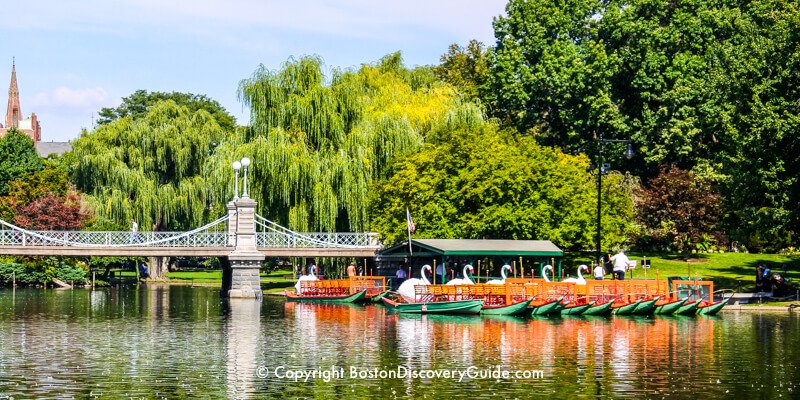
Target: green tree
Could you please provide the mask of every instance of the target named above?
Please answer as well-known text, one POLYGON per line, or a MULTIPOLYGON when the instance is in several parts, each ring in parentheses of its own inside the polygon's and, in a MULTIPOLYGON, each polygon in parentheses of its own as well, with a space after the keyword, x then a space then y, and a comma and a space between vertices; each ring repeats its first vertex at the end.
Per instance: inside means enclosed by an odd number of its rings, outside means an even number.
POLYGON ((384 175, 387 167, 392 161, 419 148, 427 132, 447 118, 449 112, 460 105, 460 101, 452 87, 438 81, 429 68, 406 69, 398 52, 386 56, 374 65, 363 65, 357 70, 335 71, 329 79, 323 74, 321 58, 309 57, 287 61, 279 71, 270 71, 262 66, 248 79, 242 80, 239 90, 240 97, 251 110, 251 127, 243 143, 228 143, 220 147, 217 167, 210 169, 217 172, 216 183, 229 182, 231 178, 230 162, 245 155, 253 158, 251 195, 258 199, 261 214, 299 230, 364 230, 368 228, 367 202, 371 183, 384 175))
POLYGON ((472 39, 464 49, 457 44, 450 44, 447 53, 441 56, 441 64, 433 68, 433 72, 442 80, 449 83, 470 99, 484 101, 487 97, 486 93, 489 69, 488 52, 483 43, 472 39))
POLYGON ((136 220, 142 230, 183 230, 198 227, 222 215, 226 187, 214 187, 207 179, 206 162, 221 142, 229 140, 232 134, 224 130, 213 116, 203 109, 193 112, 187 107, 178 105, 171 99, 149 107, 147 113, 136 119, 126 117, 99 127, 94 132, 86 132, 73 142, 73 153, 72 177, 78 189, 90 194, 99 224, 108 227, 128 228, 130 219, 136 220))
POLYGON ((489 75, 489 83, 493 113, 507 123, 536 135, 542 144, 559 146, 570 152, 581 148, 599 132, 609 137, 626 138, 629 134, 628 120, 621 112, 613 93, 612 80, 619 68, 620 60, 613 53, 609 54, 601 41, 597 40, 599 25, 598 13, 602 12, 602 2, 598 0, 567 0, 517 1, 511 0, 506 7, 507 16, 497 17, 494 23, 496 42, 489 75))
POLYGON ((36 151, 33 140, 31 138, 12 127, 4 136, 0 137, 0 195, 5 195, 8 191, 8 183, 29 173, 41 170, 43 166, 41 159, 36 151))
MULTIPOLYGON (((9 183, 6 196, 0 196, 0 219, 11 222, 15 220, 21 209, 47 196, 52 196, 59 204, 75 203, 75 198, 81 197, 73 189, 67 172, 59 166, 58 160, 44 160, 44 169, 26 175, 9 183)), ((91 213, 85 210, 81 210, 86 216, 80 224, 82 227, 87 222, 91 213)), ((85 209, 85 205, 78 204, 80 209, 85 209)))
POLYGON ((724 221, 731 238, 759 248, 785 246, 795 241, 800 225, 800 214, 796 205, 800 200, 798 124, 800 62, 797 61, 799 10, 795 2, 784 0, 733 1, 665 0, 602 1, 598 0, 540 1, 511 0, 507 6, 507 16, 495 20, 496 43, 488 74, 494 113, 504 121, 536 135, 540 143, 560 146, 569 151, 589 148, 596 131, 608 138, 632 138, 640 155, 634 169, 646 180, 657 175, 662 165, 673 165, 715 179, 729 211, 724 221))
POLYGON ((204 110, 211 114, 222 128, 229 131, 233 130, 236 122, 234 117, 230 114, 215 100, 211 99, 204 95, 176 92, 149 92, 145 90, 138 90, 127 97, 123 97, 120 106, 113 108, 104 108, 99 112, 98 125, 105 125, 127 116, 137 119, 145 115, 150 107, 162 101, 171 100, 180 106, 185 106, 193 113, 199 110, 204 110))
MULTIPOLYGON (((404 239, 406 234, 406 207, 411 210, 417 229, 416 237, 516 239, 547 239, 567 249, 588 249, 594 245, 596 189, 592 175, 585 170, 589 163, 585 156, 566 155, 557 148, 539 146, 533 138, 499 130, 494 124, 459 125, 454 118, 454 124, 431 135, 421 151, 395 164, 392 176, 377 183, 371 207, 373 227, 389 243, 404 239)), ((632 210, 630 191, 624 183, 620 174, 611 174, 604 180, 603 229, 604 248, 622 243, 630 229, 632 210)))
POLYGON ((800 230, 800 158, 800 115, 800 60, 798 56, 800 38, 797 34, 797 27, 800 22, 800 10, 796 2, 780 0, 763 0, 742 4, 739 14, 732 15, 733 25, 740 36, 725 42, 718 53, 725 68, 720 69, 720 83, 713 88, 725 98, 725 108, 716 118, 722 123, 728 148, 720 162, 729 178, 725 182, 726 209, 730 210, 726 223, 732 238, 746 244, 750 249, 762 251, 776 251, 784 247, 797 244, 797 234, 800 230))

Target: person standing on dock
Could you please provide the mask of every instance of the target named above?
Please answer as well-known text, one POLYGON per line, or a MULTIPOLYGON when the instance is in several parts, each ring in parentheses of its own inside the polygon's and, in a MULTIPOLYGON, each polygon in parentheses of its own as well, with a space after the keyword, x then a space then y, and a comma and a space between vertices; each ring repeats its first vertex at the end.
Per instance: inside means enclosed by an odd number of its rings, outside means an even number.
POLYGON ((604 280, 605 270, 602 264, 598 264, 594 269, 593 271, 593 275, 595 280, 604 280))
POLYGON ((353 277, 357 275, 356 270, 355 264, 351 262, 348 266, 347 268, 347 272, 348 278, 353 277))
POLYGON ((625 256, 624 250, 620 250, 619 252, 610 259, 614 266, 613 271, 615 278, 619 280, 624 280, 625 274, 627 270, 630 261, 626 255, 625 256))

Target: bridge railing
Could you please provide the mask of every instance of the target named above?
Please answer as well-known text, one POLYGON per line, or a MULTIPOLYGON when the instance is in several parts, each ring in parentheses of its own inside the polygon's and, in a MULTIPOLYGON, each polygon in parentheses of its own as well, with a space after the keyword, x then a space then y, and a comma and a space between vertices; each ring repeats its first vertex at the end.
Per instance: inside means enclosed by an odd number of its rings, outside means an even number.
POLYGON ((298 232, 298 234, 290 234, 275 232, 257 232, 257 247, 264 247, 293 248, 313 248, 362 247, 379 247, 378 237, 376 233, 347 233, 325 232, 298 232))
POLYGON ((0 230, 0 245, 25 246, 124 246, 147 247, 223 247, 227 246, 228 237, 226 232, 210 231, 193 233, 185 236, 185 232, 153 232, 149 231, 135 233, 128 231, 31 231, 25 232, 14 230, 0 230))
MULTIPOLYGON (((185 236, 181 236, 185 232, 143 232, 133 233, 129 231, 33 231, 25 232, 13 230, 0 230, 0 245, 7 246, 74 246, 78 245, 93 246, 171 247, 227 247, 228 236, 226 232, 200 232, 185 236)), ((257 232, 257 246, 275 248, 318 248, 355 247, 379 247, 377 233, 355 233, 305 232, 298 236, 272 232, 257 232)))

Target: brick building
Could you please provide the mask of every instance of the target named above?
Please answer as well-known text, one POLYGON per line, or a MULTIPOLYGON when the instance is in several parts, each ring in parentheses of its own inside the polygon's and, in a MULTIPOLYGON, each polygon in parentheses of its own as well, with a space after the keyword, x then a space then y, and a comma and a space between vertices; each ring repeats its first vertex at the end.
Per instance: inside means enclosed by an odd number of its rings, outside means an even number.
POLYGON ((24 133, 33 139, 34 143, 38 143, 41 139, 41 128, 35 113, 31 113, 28 118, 24 118, 21 110, 19 96, 15 67, 15 63, 12 62, 12 66, 11 81, 8 94, 8 104, 6 116, 4 124, 0 124, 0 136, 4 136, 11 127, 16 127, 20 132, 24 133))

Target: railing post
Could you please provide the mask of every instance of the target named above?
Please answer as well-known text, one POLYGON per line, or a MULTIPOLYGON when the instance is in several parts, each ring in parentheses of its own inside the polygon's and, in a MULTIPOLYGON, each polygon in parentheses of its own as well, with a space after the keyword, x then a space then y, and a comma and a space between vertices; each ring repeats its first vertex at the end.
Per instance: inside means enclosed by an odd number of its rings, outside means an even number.
POLYGON ((236 238, 238 219, 236 214, 237 212, 236 204, 232 200, 226 204, 226 208, 228 213, 227 230, 227 246, 236 246, 236 238))

